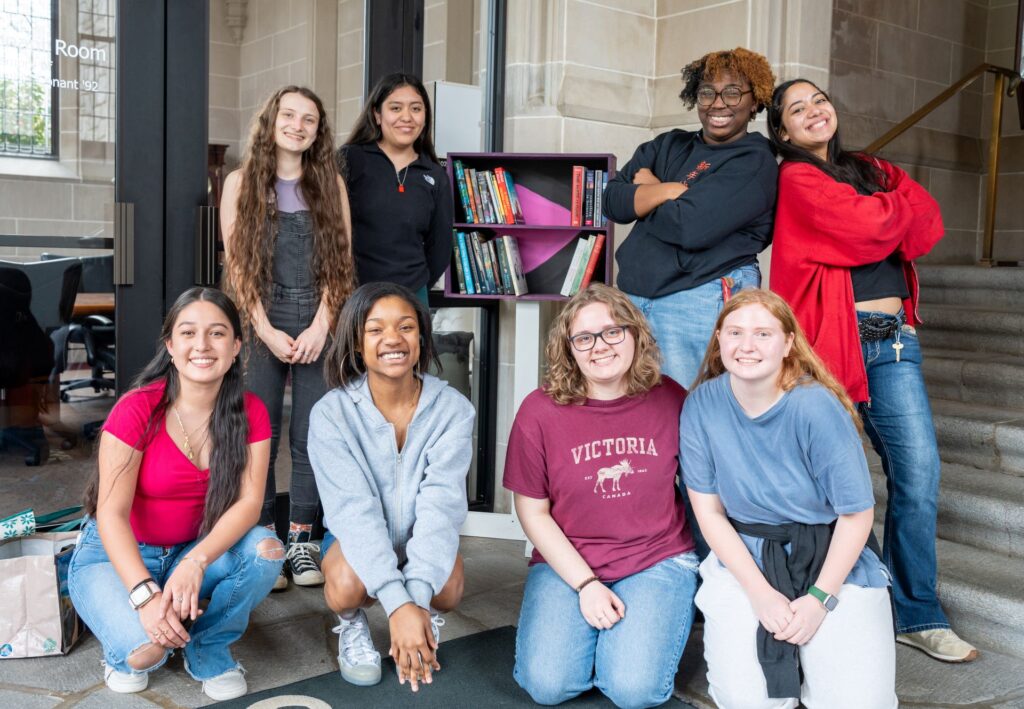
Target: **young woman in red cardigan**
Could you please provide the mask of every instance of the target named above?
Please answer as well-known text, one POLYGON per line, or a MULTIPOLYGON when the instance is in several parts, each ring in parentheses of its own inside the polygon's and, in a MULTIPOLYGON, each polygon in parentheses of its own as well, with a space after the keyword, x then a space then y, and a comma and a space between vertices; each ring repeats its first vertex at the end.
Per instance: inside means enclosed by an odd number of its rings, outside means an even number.
POLYGON ((937 598, 935 541, 940 462, 928 397, 921 372, 921 352, 915 327, 918 323, 918 281, 912 260, 927 254, 945 233, 938 205, 925 189, 898 167, 873 156, 842 150, 836 111, 827 94, 808 80, 796 79, 776 87, 768 112, 771 141, 781 157, 770 280, 771 288, 788 300, 816 351, 858 405, 867 434, 882 459, 888 490, 883 549, 884 560, 891 573, 897 641, 920 649, 936 659, 957 663, 976 659, 977 650, 954 634, 937 598))

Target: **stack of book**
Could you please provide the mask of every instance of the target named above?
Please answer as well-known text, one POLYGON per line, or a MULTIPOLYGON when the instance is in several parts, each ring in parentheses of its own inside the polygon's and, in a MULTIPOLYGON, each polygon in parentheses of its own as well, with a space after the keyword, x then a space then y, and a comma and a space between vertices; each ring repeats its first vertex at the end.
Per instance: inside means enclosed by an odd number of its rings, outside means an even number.
POLYGON ((602 170, 592 170, 578 165, 572 167, 572 197, 570 213, 571 226, 583 226, 602 227, 607 224, 607 218, 603 215, 602 204, 603 194, 607 184, 607 172, 602 170))
POLYGON ((507 235, 489 238, 478 231, 464 232, 455 230, 453 242, 454 261, 459 293, 472 295, 476 294, 519 296, 528 293, 522 261, 515 237, 507 235))
POLYGON ((525 220, 512 177, 503 167, 496 167, 493 171, 489 170, 478 171, 464 166, 460 160, 453 160, 453 167, 459 194, 467 223, 508 224, 524 224, 525 220))
POLYGON ((588 286, 593 276, 605 241, 605 234, 592 234, 587 238, 578 239, 575 251, 560 292, 562 296, 570 297, 588 286))

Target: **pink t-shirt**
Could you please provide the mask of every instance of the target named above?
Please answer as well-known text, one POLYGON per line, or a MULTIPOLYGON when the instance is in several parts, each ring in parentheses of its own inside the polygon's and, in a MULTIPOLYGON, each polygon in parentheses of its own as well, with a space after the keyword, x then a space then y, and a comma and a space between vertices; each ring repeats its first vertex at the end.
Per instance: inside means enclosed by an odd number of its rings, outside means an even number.
MULTIPOLYGON (((662 383, 643 395, 606 401, 588 399, 583 405, 558 405, 539 388, 526 397, 517 414, 509 439, 503 483, 507 489, 533 498, 550 500, 552 517, 601 581, 614 581, 646 569, 667 558, 695 548, 686 524, 682 498, 676 483, 679 446, 679 418, 686 391, 669 377, 663 377, 662 383)), ((530 564, 544 561, 535 549, 530 564)))
MULTIPOLYGON (((128 392, 115 404, 102 429, 125 443, 143 452, 130 517, 130 524, 138 542, 152 545, 167 546, 190 542, 197 538, 203 515, 210 469, 199 470, 176 445, 167 432, 166 421, 156 422, 148 441, 143 438, 150 415, 160 399, 165 385, 158 383, 128 392)), ((267 409, 255 394, 245 392, 245 404, 249 427, 248 444, 271 438, 271 431, 267 409)))

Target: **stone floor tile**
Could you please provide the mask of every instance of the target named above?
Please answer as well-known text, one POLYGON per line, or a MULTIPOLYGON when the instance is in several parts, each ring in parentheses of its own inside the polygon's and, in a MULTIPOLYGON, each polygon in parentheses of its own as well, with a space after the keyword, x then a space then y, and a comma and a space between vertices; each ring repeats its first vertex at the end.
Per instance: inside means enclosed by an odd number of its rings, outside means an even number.
POLYGON ((44 694, 38 694, 4 689, 0 689, 0 707, 8 707, 22 709, 48 709, 61 703, 64 699, 59 696, 44 694))
POLYGON ((19 686, 69 693, 81 692, 102 681, 102 651, 99 642, 89 633, 68 655, 61 657, 47 657, 16 659, 7 659, 0 662, 0 684, 13 688, 19 686))
POLYGON ((153 701, 157 699, 149 689, 145 692, 132 694, 119 694, 102 687, 86 696, 74 704, 75 709, 147 709, 172 706, 193 706, 188 704, 168 703, 164 701, 153 701))

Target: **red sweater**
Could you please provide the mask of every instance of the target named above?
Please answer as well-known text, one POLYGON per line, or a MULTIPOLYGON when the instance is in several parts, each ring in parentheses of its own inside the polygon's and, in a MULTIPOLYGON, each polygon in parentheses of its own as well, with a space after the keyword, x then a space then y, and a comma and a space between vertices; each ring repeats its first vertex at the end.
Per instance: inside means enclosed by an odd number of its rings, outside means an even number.
POLYGON ((898 167, 878 159, 890 191, 863 196, 850 185, 836 181, 812 164, 785 161, 780 169, 770 274, 770 287, 791 305, 810 343, 856 403, 869 400, 866 372, 860 347, 850 268, 883 260, 895 251, 903 258, 910 296, 904 303, 908 324, 918 325, 918 283, 912 260, 926 254, 945 233, 938 204, 925 189, 898 167))

